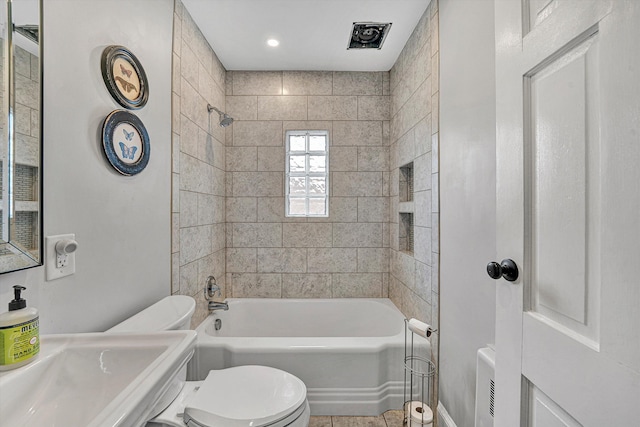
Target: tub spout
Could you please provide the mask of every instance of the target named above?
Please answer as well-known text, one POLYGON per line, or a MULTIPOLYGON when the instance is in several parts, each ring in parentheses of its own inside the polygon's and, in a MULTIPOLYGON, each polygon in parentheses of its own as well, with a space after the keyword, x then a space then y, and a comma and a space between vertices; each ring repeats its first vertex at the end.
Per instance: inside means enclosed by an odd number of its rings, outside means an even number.
POLYGON ((224 302, 220 302, 210 301, 208 303, 208 310, 211 312, 218 310, 228 310, 229 308, 228 304, 224 302))

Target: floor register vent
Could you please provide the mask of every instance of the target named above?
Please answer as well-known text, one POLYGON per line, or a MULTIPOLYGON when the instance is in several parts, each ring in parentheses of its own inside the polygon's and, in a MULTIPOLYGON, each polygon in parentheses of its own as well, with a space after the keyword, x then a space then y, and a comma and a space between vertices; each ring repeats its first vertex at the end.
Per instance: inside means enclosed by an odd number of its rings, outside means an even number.
POLYGON ((475 411, 475 427, 494 427, 495 393, 495 353, 493 349, 487 347, 478 350, 477 355, 476 402, 475 411))
POLYGON ((495 383, 493 379, 490 380, 489 391, 490 397, 489 408, 489 412, 492 418, 494 417, 494 407, 495 387, 495 383))

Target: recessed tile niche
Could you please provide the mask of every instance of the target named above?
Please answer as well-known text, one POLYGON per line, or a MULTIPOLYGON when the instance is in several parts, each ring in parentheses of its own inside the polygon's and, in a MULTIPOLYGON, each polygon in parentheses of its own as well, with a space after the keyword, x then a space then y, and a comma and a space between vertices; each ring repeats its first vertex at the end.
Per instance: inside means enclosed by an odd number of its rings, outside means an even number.
POLYGON ((398 234, 399 242, 399 250, 407 253, 412 254, 414 250, 414 223, 413 184, 413 162, 400 167, 399 170, 399 222, 398 220, 399 230, 398 234))
MULTIPOLYGON (((14 169, 15 176, 13 189, 15 204, 14 208, 15 210, 14 216, 11 221, 13 229, 12 234, 12 239, 21 245, 26 249, 32 251, 36 251, 39 240, 38 226, 39 204, 37 198, 39 181, 38 176, 39 171, 37 167, 16 163, 14 169)), ((3 162, 0 162, 0 189, 4 184, 2 178, 4 174, 3 170, 4 166, 3 162)), ((7 249, 0 250, 0 255, 6 255, 12 253, 7 249)), ((0 224, 0 236, 2 233, 2 224, 0 224)), ((0 207, 0 214, 3 212, 0 207)))
POLYGON ((413 213, 399 213, 399 251, 406 252, 412 254, 414 251, 414 224, 413 213))
POLYGON ((399 168, 399 202, 404 202, 413 201, 413 162, 403 166, 399 168))

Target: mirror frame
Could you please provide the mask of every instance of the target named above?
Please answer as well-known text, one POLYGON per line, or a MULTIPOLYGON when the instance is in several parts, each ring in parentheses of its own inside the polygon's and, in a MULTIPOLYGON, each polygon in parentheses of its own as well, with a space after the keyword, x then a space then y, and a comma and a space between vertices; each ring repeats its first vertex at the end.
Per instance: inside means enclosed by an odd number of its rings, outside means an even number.
POLYGON ((38 6, 38 89, 39 97, 38 128, 37 182, 34 186, 34 192, 38 192, 33 203, 37 203, 37 220, 31 224, 37 236, 34 240, 37 248, 25 248, 15 237, 16 232, 14 223, 17 202, 14 198, 13 188, 15 181, 15 156, 17 140, 15 132, 16 93, 15 88, 16 75, 15 46, 14 37, 16 30, 13 21, 13 5, 17 1, 5 0, 6 5, 4 14, 6 19, 2 34, 4 55, 3 62, 3 90, 6 95, 3 101, 3 111, 6 127, 3 132, 3 136, 6 140, 6 159, 2 172, 3 183, 2 194, 2 235, 0 241, 0 250, 5 253, 0 256, 0 274, 41 266, 43 262, 43 147, 42 139, 43 121, 43 44, 42 40, 43 18, 43 0, 34 0, 33 4, 38 6))

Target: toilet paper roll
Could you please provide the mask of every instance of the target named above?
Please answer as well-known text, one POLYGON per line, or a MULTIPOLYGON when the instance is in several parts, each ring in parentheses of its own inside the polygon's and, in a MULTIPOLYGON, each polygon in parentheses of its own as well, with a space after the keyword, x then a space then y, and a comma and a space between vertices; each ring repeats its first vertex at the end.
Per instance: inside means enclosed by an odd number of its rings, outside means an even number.
POLYGON ((411 318, 408 323, 408 328, 413 332, 425 338, 429 338, 431 334, 434 330, 431 326, 414 318, 411 318))
POLYGON ((408 416, 408 420, 407 427, 419 427, 432 426, 433 418, 433 413, 430 407, 426 403, 419 401, 410 401, 407 405, 409 412, 408 416))

